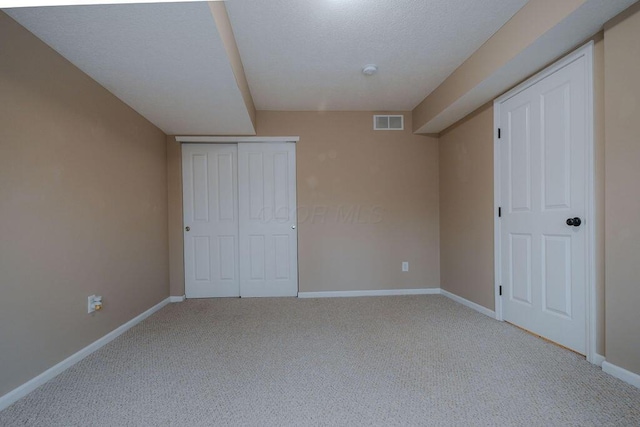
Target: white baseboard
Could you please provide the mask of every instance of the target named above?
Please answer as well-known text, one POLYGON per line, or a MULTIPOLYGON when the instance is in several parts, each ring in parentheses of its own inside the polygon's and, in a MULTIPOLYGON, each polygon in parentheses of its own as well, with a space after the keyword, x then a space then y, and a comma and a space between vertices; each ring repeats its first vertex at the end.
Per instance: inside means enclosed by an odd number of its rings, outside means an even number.
POLYGON ((630 371, 608 362, 605 360, 602 364, 602 370, 607 373, 635 387, 640 388, 640 375, 630 371))
POLYGON ((6 408, 67 369, 102 347, 151 315, 171 302, 169 297, 151 308, 127 322, 111 332, 99 339, 40 374, 0 398, 0 411, 6 408))
POLYGON ((594 356, 593 360, 590 361, 591 363, 600 367, 602 367, 602 365, 605 360, 605 356, 603 356, 599 354, 596 353, 594 356))
POLYGON ((452 293, 447 291, 443 289, 440 289, 440 293, 445 296, 474 310, 480 313, 488 316, 496 320, 496 312, 485 307, 452 293))
POLYGON ((349 291, 333 291, 311 292, 298 292, 298 298, 320 298, 343 297, 381 296, 408 295, 416 295, 439 294, 441 290, 438 288, 424 288, 420 289, 404 289, 382 290, 349 291))
POLYGON ((184 302, 186 298, 185 294, 181 296, 170 296, 169 298, 169 302, 174 303, 184 302))

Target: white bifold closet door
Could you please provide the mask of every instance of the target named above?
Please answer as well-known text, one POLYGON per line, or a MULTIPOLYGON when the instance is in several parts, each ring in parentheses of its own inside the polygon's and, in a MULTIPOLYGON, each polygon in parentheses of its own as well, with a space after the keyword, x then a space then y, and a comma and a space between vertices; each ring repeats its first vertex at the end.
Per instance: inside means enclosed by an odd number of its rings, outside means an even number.
POLYGON ((240 143, 236 144, 183 144, 183 172, 185 291, 187 298, 254 296, 296 296, 298 291, 297 272, 296 188, 295 173, 295 143, 240 143))

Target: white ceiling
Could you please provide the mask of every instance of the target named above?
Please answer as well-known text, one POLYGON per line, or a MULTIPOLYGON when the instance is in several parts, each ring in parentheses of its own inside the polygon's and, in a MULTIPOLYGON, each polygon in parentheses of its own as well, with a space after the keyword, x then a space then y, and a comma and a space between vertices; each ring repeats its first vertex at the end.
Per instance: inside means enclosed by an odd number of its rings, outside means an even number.
POLYGON ((192 3, 82 6, 8 9, 7 13, 122 100, 168 134, 256 134, 207 2, 192 3))
POLYGON ((421 101, 525 4, 526 0, 272 0, 265 1, 244 0, 230 0, 226 4, 256 108, 270 110, 410 110, 421 101), (361 74, 362 67, 370 62, 379 65, 379 73, 368 78, 361 74))
MULTIPOLYGON (((256 108, 266 110, 411 110, 522 7, 528 0, 228 0, 226 4, 256 108), (379 73, 369 78, 361 74, 361 68, 370 62, 379 65, 379 73)), ((205 135, 254 135, 255 130, 207 1, 179 3, 53 7, 6 9, 7 13, 81 69, 168 134, 205 135)), ((605 21, 637 0, 587 0, 581 8, 507 65, 420 129, 420 132, 438 132, 554 58, 598 30, 605 21)))

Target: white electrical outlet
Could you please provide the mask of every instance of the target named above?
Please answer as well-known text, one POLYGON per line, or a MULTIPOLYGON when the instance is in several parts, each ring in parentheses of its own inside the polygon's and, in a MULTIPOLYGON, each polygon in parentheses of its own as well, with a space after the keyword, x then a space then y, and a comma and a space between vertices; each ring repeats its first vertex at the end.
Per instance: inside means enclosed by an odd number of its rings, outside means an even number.
POLYGON ((91 313, 102 309, 102 296, 100 296, 92 295, 88 297, 88 313, 91 313))
POLYGON ((407 262, 402 262, 402 271, 404 272, 408 272, 409 270, 409 263, 407 262))
POLYGON ((92 295, 88 297, 88 313, 91 313, 95 311, 95 309, 93 304, 94 298, 95 300, 95 295, 92 295))

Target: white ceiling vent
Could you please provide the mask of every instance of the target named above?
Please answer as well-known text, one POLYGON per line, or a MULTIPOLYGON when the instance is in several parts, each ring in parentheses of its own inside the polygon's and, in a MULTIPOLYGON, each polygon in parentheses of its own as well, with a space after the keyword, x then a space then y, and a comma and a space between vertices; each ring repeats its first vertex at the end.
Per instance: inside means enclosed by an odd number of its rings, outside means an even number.
POLYGON ((404 130, 404 115, 374 115, 373 118, 374 130, 404 130))

